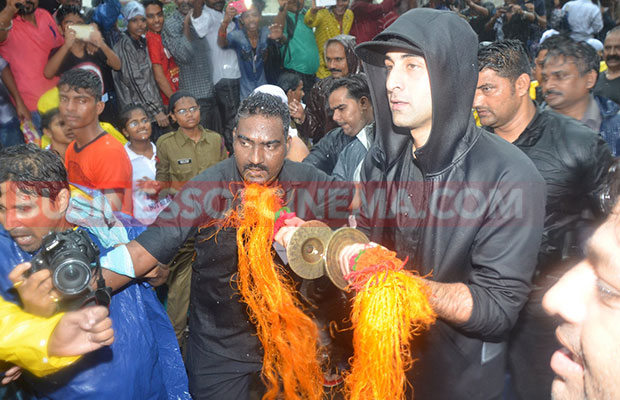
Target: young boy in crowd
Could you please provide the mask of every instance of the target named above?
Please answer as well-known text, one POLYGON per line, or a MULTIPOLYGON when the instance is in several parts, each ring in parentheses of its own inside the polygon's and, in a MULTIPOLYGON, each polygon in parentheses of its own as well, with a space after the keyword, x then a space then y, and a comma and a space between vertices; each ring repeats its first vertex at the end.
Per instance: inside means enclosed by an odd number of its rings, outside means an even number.
POLYGON ((142 4, 145 8, 147 29, 146 38, 146 42, 155 80, 159 89, 164 105, 168 105, 168 100, 171 95, 179 89, 179 69, 174 59, 171 54, 163 45, 161 35, 164 19, 163 5, 161 1, 157 0, 143 0, 142 4))
POLYGON ((156 174, 156 146, 150 141, 152 130, 146 112, 141 105, 132 105, 120 113, 120 124, 123 134, 130 140, 124 146, 132 165, 133 176, 133 195, 134 217, 144 225, 150 225, 169 202, 168 197, 160 200, 155 199, 159 185, 155 180, 156 174))
POLYGON ((64 160, 66 151, 68 146, 74 139, 73 133, 61 117, 58 108, 54 108, 41 116, 41 125, 43 133, 46 136, 50 139, 50 144, 45 148, 55 151, 60 155, 62 160, 64 160))
POLYGON ((74 5, 64 5, 57 9, 56 18, 59 30, 65 38, 64 44, 52 51, 51 56, 44 69, 44 74, 46 78, 50 79, 61 74, 70 69, 77 68, 84 68, 96 72, 103 84, 102 100, 105 104, 104 112, 100 115, 100 121, 115 123, 116 105, 114 99, 113 82, 111 72, 113 70, 117 71, 121 69, 121 61, 117 54, 106 44, 96 24, 85 25, 85 19, 80 8, 74 5), (78 28, 82 30, 90 30, 88 38, 84 38, 82 31, 78 36, 78 28))

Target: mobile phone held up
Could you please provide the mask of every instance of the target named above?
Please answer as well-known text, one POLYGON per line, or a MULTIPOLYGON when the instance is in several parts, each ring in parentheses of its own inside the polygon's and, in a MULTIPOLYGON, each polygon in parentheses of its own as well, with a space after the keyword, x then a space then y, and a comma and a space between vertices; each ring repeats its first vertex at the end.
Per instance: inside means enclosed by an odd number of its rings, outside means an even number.
POLYGON ((91 33, 95 31, 94 30, 93 26, 89 25, 81 24, 77 24, 73 25, 70 25, 69 28, 76 32, 76 38, 82 40, 89 40, 91 33))

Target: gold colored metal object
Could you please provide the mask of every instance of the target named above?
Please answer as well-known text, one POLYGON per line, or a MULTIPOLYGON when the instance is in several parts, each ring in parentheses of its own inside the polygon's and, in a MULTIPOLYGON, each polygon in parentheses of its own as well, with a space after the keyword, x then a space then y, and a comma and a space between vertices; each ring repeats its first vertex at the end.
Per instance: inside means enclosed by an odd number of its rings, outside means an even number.
POLYGON ((291 269, 300 277, 306 279, 317 279, 325 274, 325 265, 324 256, 328 242, 333 232, 324 222, 313 220, 304 223, 297 229, 291 238, 287 248, 287 256, 291 269))
POLYGON ((299 227, 292 236, 287 248, 287 256, 291 269, 300 277, 306 279, 317 279, 326 273, 335 286, 343 290, 349 285, 343 277, 338 264, 338 255, 345 246, 357 243, 368 243, 369 239, 361 232, 353 228, 340 228, 334 232, 323 222, 314 220, 306 222, 299 227))
POLYGON ((326 272, 333 284, 342 290, 347 290, 348 282, 344 279, 338 263, 338 257, 343 248, 351 244, 360 243, 366 244, 370 242, 367 236, 361 232, 353 228, 344 227, 335 231, 328 242, 327 250, 325 254, 326 272))

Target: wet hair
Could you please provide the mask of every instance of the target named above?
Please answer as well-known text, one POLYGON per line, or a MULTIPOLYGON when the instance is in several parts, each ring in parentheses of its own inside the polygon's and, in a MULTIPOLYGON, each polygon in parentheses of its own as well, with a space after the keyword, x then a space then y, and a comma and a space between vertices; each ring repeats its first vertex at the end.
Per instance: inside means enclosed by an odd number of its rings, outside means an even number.
POLYGON ((359 101, 362 97, 366 97, 370 102, 371 97, 366 74, 360 73, 334 79, 328 89, 328 98, 335 91, 340 88, 344 87, 347 89, 349 98, 359 101))
POLYGON ((90 95, 94 97, 96 102, 101 101, 102 91, 102 83, 100 78, 93 72, 80 68, 75 68, 67 71, 62 74, 57 85, 59 88, 66 84, 72 90, 78 91, 79 89, 83 89, 90 95))
POLYGON ((521 42, 517 40, 503 40, 505 41, 494 42, 486 46, 479 48, 478 55, 478 69, 481 71, 488 68, 496 72, 499 76, 509 79, 513 82, 524 73, 531 77, 531 67, 529 58, 521 42))
POLYGON ((67 15, 72 15, 72 14, 80 16, 84 21, 86 20, 85 16, 80 7, 73 5, 61 5, 57 10, 55 16, 56 21, 58 25, 62 25, 64 20, 67 15))
POLYGON ((571 61, 575 63, 581 76, 583 76, 593 70, 595 71, 598 76, 600 65, 600 59, 596 51, 589 45, 585 42, 577 42, 571 39, 558 42, 554 47, 550 48, 543 61, 543 65, 550 60, 555 58, 560 57, 566 61, 571 61))
POLYGON ((50 129, 51 125, 51 124, 56 116, 59 115, 59 109, 57 108, 53 108, 41 115, 41 129, 50 129))
POLYGON ((145 9, 145 11, 147 7, 151 5, 154 5, 158 6, 163 10, 164 7, 162 2, 159 0, 142 0, 141 3, 145 9))
POLYGON ((263 0, 252 0, 252 5, 255 6, 258 11, 262 14, 263 11, 265 7, 265 1, 263 0))
POLYGON ((21 144, 0 150, 0 182, 4 183, 9 181, 15 183, 22 192, 32 195, 36 195, 54 200, 63 189, 69 189, 66 170, 60 156, 55 152, 42 149, 33 144, 21 144))
POLYGON ((122 130, 126 129, 128 123, 131 115, 133 111, 139 110, 143 111, 145 115, 149 116, 148 115, 143 105, 133 103, 128 105, 122 109, 119 118, 119 125, 122 130))
POLYGON ((289 90, 295 91, 299 85, 300 81, 302 81, 302 77, 299 73, 292 71, 286 71, 281 74, 278 78, 277 82, 277 86, 283 89, 283 90, 287 95, 289 90))
POLYGON ((279 98, 273 95, 260 92, 255 92, 242 101, 239 108, 234 122, 234 126, 237 127, 240 120, 246 118, 257 115, 265 117, 276 117, 281 119, 283 126, 283 132, 286 138, 288 135, 288 130, 290 123, 290 116, 288 106, 279 98))
POLYGON ((548 50, 555 47, 560 43, 564 41, 568 41, 573 40, 570 37, 564 34, 560 34, 558 35, 554 35, 546 39, 539 47, 538 52, 537 50, 537 55, 543 50, 548 50))

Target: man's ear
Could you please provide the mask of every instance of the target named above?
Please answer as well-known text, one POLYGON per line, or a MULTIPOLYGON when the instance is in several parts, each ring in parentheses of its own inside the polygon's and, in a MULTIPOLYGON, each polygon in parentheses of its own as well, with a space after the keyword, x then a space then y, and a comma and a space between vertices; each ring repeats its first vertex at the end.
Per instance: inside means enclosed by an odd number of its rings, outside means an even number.
POLYGON ((590 70, 589 72, 585 74, 586 80, 586 85, 588 89, 592 89, 596 84, 598 76, 597 71, 593 70, 590 70))
POLYGON ((58 194, 55 200, 54 199, 54 203, 58 211, 64 214, 64 213, 67 209, 69 205, 71 196, 70 192, 68 189, 64 188, 58 194))
POLYGON ((525 73, 523 73, 516 79, 515 84, 515 89, 518 96, 521 97, 525 95, 529 96, 529 92, 531 79, 529 75, 525 73))
POLYGON ((366 96, 362 96, 359 101, 360 105, 360 106, 364 111, 368 109, 371 105, 370 101, 366 96))
POLYGON ((105 103, 102 101, 98 101, 96 105, 96 111, 98 116, 103 112, 105 107, 105 103))

